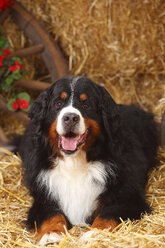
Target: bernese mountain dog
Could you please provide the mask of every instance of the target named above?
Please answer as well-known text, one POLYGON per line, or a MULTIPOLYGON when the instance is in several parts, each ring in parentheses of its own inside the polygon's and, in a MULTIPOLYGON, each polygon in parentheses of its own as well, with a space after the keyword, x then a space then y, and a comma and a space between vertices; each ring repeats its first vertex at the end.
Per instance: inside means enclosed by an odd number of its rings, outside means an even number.
POLYGON ((31 121, 22 139, 20 147, 20 154, 23 160, 24 176, 26 184, 29 189, 34 201, 32 206, 28 213, 28 218, 27 223, 31 228, 37 226, 38 234, 38 243, 42 245, 49 241, 54 241, 61 238, 61 233, 75 225, 83 226, 84 223, 100 229, 108 228, 111 230, 119 224, 121 219, 124 220, 129 219, 134 220, 140 218, 143 213, 150 213, 151 209, 146 201, 145 192, 148 171, 156 164, 156 158, 158 143, 158 138, 156 125, 153 119, 153 115, 144 111, 133 105, 128 106, 124 105, 116 104, 108 92, 103 87, 84 77, 66 76, 58 81, 42 92, 33 104, 30 110, 29 114, 31 121))

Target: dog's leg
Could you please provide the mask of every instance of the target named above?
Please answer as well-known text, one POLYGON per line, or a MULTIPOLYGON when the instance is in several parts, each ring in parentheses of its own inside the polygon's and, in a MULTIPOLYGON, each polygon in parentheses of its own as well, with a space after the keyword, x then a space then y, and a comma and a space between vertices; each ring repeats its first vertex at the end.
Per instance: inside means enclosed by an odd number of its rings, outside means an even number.
MULTIPOLYGON (((110 220, 101 218, 102 217, 97 216, 94 221, 91 227, 94 228, 101 229, 101 230, 105 229, 109 229, 109 231, 111 231, 120 224, 118 223, 120 222, 118 222, 113 219, 110 220)), ((81 236, 81 238, 79 239, 83 240, 87 240, 94 235, 97 237, 102 238, 103 238, 102 234, 100 232, 98 235, 97 231, 93 230, 91 230, 86 232, 81 236)))
POLYGON ((97 216, 94 221, 92 225, 92 229, 93 228, 103 229, 110 228, 110 231, 112 231, 115 227, 119 225, 119 222, 116 221, 112 219, 111 220, 103 219, 98 216, 97 216))
POLYGON ((59 214, 60 215, 57 215, 48 220, 44 221, 40 228, 38 232, 37 239, 38 245, 44 245, 49 242, 59 242, 62 238, 61 233, 63 232, 64 234, 65 230, 64 225, 67 229, 67 224, 65 219, 63 215, 59 214))

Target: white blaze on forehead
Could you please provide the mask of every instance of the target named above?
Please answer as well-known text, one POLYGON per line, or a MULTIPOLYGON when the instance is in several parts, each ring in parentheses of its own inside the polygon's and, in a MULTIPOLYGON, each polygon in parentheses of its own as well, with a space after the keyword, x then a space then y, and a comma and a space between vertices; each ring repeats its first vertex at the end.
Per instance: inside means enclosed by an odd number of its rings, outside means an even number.
POLYGON ((73 104, 74 92, 77 81, 82 77, 80 76, 76 76, 78 77, 74 77, 70 86, 71 86, 71 95, 70 100, 72 106, 73 104))
POLYGON ((64 135, 65 133, 64 127, 63 124, 63 116, 68 113, 74 113, 78 115, 80 119, 79 122, 77 129, 77 131, 76 129, 78 135, 83 135, 81 134, 85 133, 86 127, 85 129, 85 124, 84 119, 81 114, 79 110, 75 108, 71 105, 68 106, 62 109, 58 116, 57 121, 57 133, 60 135, 64 135))
POLYGON ((60 135, 64 135, 65 133, 65 132, 62 120, 64 115, 67 113, 73 113, 77 114, 80 118, 78 126, 76 130, 76 133, 79 135, 81 135, 86 132, 84 131, 86 130, 85 125, 84 119, 81 114, 79 110, 73 107, 74 95, 74 93, 77 81, 82 77, 80 76, 78 76, 73 78, 71 83, 70 85, 71 89, 71 93, 69 101, 69 105, 61 110, 58 116, 57 121, 57 133, 60 135))

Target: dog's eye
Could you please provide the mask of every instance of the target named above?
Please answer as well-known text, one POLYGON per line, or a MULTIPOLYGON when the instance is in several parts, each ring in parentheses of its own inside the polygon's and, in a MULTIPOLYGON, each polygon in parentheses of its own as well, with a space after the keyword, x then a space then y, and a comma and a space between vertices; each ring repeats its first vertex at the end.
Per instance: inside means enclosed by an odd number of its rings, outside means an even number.
POLYGON ((84 102, 83 105, 84 110, 85 109, 89 109, 90 107, 88 103, 84 102))
POLYGON ((59 110, 61 108, 63 108, 61 107, 65 104, 64 103, 62 100, 58 100, 60 101, 57 101, 55 105, 57 110, 59 110))

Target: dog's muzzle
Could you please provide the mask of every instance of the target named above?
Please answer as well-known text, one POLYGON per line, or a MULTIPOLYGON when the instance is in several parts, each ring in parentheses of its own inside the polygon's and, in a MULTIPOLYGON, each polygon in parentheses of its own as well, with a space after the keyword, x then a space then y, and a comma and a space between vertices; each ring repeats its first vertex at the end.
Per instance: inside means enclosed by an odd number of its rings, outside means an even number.
POLYGON ((76 130, 78 127, 80 119, 79 115, 78 115, 75 113, 68 113, 64 114, 64 115, 62 119, 62 122, 63 128, 66 134, 71 132, 76 133, 77 130, 76 130))
POLYGON ((57 125, 58 143, 60 149, 64 152, 68 154, 74 153, 86 140, 89 132, 85 125, 85 123, 84 119, 79 110, 71 106, 69 106, 64 109, 61 112, 58 117, 57 125))

